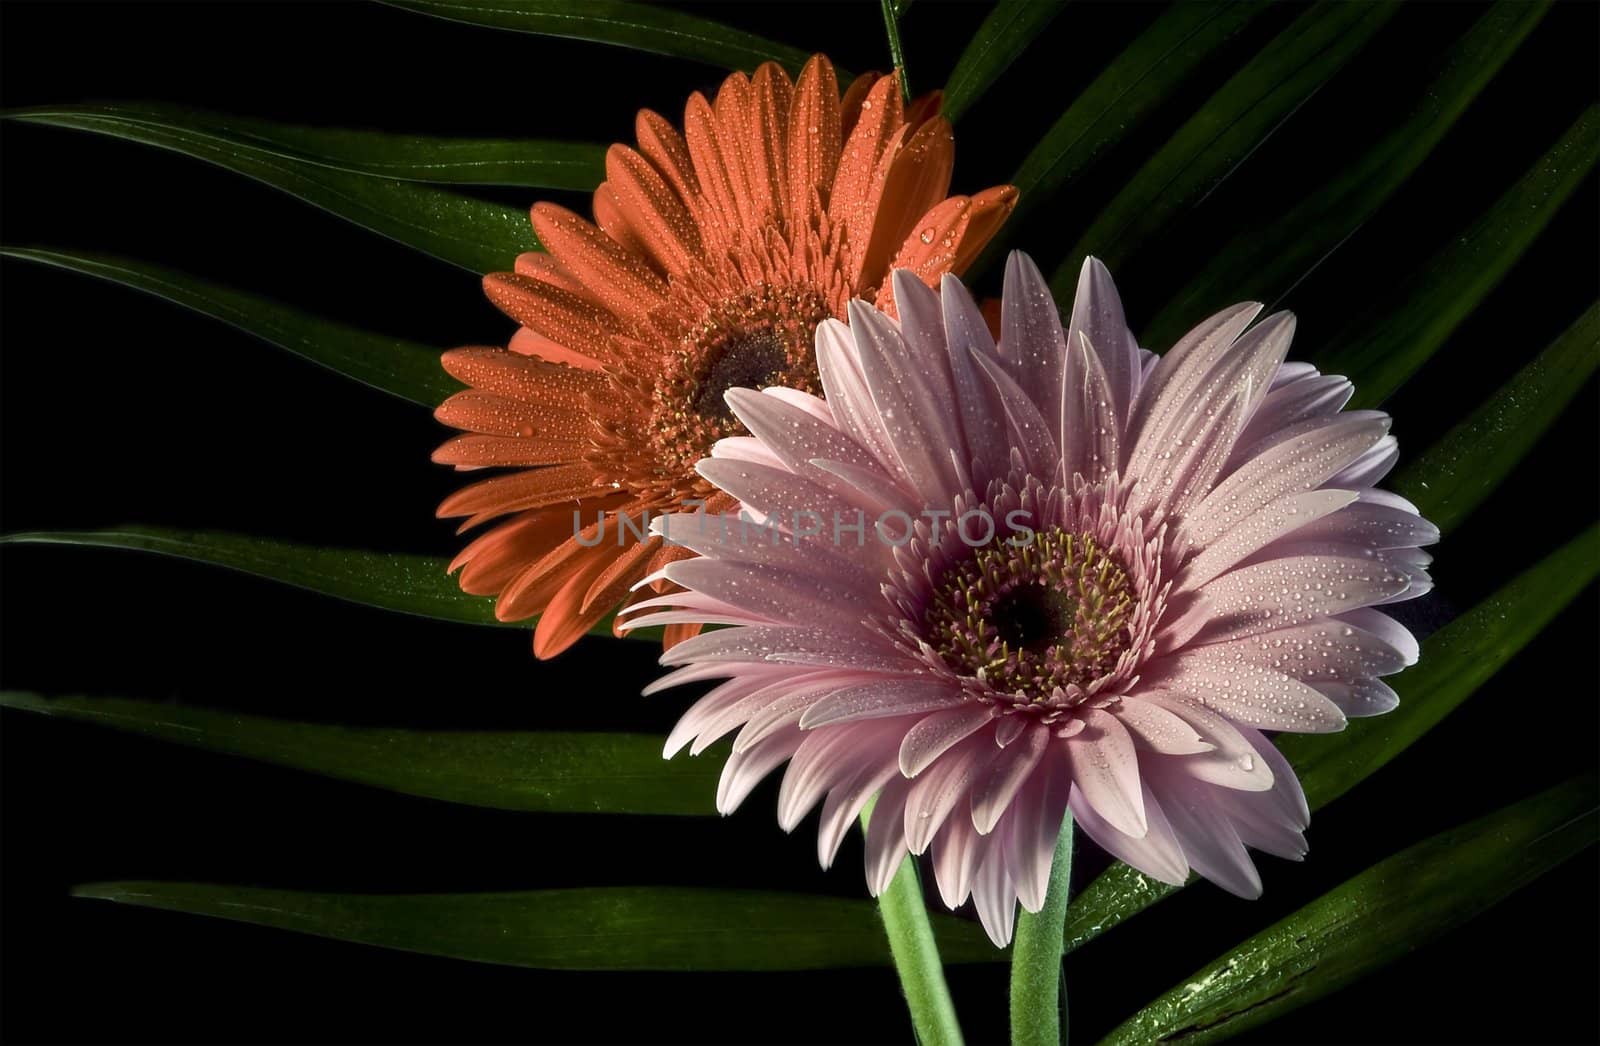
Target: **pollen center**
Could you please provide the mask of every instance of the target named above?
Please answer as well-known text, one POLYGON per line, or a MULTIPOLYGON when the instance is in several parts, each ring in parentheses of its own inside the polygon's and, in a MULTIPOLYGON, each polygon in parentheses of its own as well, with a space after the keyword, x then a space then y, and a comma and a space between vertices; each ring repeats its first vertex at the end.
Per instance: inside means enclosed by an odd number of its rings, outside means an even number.
POLYGON ((813 338, 817 325, 830 314, 821 293, 809 286, 760 284, 733 297, 705 305, 698 320, 682 330, 675 350, 667 356, 653 381, 650 439, 662 474, 691 474, 694 466, 719 439, 746 433, 725 402, 724 395, 731 388, 781 385, 819 393, 813 338))
POLYGON ((1031 542, 1017 546, 1003 539, 976 550, 941 576, 925 616, 925 636, 947 666, 959 674, 974 677, 1014 702, 1064 708, 1082 702, 1098 682, 1111 674, 1132 644, 1130 627, 1137 599, 1125 567, 1091 536, 1058 530, 1035 533, 1031 542))
POLYGON ((733 415, 725 400, 725 394, 729 389, 741 387, 758 388, 772 384, 782 376, 788 365, 788 353, 778 335, 768 328, 734 335, 706 352, 693 409, 702 418, 719 421, 733 421, 733 415))

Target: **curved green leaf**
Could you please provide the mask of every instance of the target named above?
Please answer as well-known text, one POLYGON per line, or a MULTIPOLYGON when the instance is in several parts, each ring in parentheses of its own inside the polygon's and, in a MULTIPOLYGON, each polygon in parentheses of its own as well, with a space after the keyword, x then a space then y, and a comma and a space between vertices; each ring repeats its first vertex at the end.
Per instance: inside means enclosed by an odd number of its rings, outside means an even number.
POLYGON ((768 59, 795 73, 809 57, 807 52, 660 4, 604 0, 387 0, 393 7, 454 21, 533 34, 601 43, 749 71, 768 59))
POLYGON ((0 706, 98 725, 214 752, 243 757, 415 796, 498 809, 532 812, 664 815, 712 815, 722 759, 663 759, 661 738, 640 734, 504 731, 434 731, 287 721, 206 708, 119 698, 75 697, 46 698, 27 692, 0 691, 0 706))
MULTIPOLYGON (((1112 61, 1073 101, 1027 156, 1011 180, 1020 192, 1017 209, 1008 227, 1022 228, 1020 218, 1040 202, 1051 198, 1146 121, 1203 63, 1271 6, 1257 3, 1215 3, 1200 0, 1173 5, 1112 61)), ((977 272, 1004 252, 997 240, 973 268, 977 272)))
POLYGON ((1503 385, 1470 415, 1394 476, 1389 486, 1412 502, 1446 534, 1460 523, 1511 473, 1600 365, 1600 304, 1592 304, 1569 329, 1503 385))
POLYGON ((167 300, 240 329, 323 366, 392 395, 432 408, 461 386, 443 372, 438 351, 417 343, 367 332, 308 314, 255 295, 227 288, 190 275, 145 262, 88 252, 0 247, 0 256, 32 261, 114 282, 167 300))
MULTIPOLYGON (((1594 526, 1424 641, 1419 663, 1388 680, 1401 698, 1398 708, 1383 716, 1351 720, 1344 731, 1332 735, 1284 734, 1275 739, 1279 748, 1295 767, 1312 810, 1326 805, 1375 772, 1431 729, 1506 664, 1600 573, 1600 526, 1594 526)), ((1070 905, 1065 932, 1067 949, 1074 949, 1180 889, 1154 880, 1119 862, 1093 881, 1070 905)))
MULTIPOLYGON (((143 551, 232 570, 361 605, 448 622, 528 629, 534 626, 533 620, 502 621, 495 617, 493 600, 463 592, 447 572, 448 560, 441 557, 351 549, 313 547, 275 539, 235 534, 130 525, 99 530, 34 532, 0 535, 0 544, 79 546, 143 551)), ((628 639, 656 641, 663 635, 660 626, 628 631, 628 639)), ((590 635, 613 636, 611 614, 590 628, 590 635)))
POLYGON ((1307 10, 1212 95, 1106 206, 1055 272, 1051 284, 1058 297, 1072 293, 1084 255, 1093 253, 1114 269, 1179 216, 1199 202, 1232 173, 1370 40, 1400 9, 1395 4, 1346 4, 1327 0, 1307 10))
POLYGON ((463 593, 446 571, 448 561, 438 557, 347 549, 308 547, 285 541, 218 532, 186 531, 158 527, 128 526, 101 530, 23 533, 0 536, 2 544, 64 545, 136 550, 223 567, 358 604, 429 618, 468 624, 527 627, 528 622, 500 622, 495 618, 492 600, 463 593))
POLYGON ((251 178, 410 247, 478 273, 508 269, 518 253, 538 249, 526 212, 418 183, 355 173, 283 155, 236 134, 222 133, 189 116, 178 118, 119 114, 116 110, 87 109, 13 113, 14 119, 101 134, 177 152, 251 178))
POLYGON ((1311 355, 1327 372, 1347 374, 1357 387, 1350 408, 1377 406, 1402 386, 1432 355, 1502 279, 1600 159, 1600 106, 1590 106, 1547 154, 1540 158, 1474 225, 1414 271, 1413 275, 1331 338, 1332 352, 1311 355))
POLYGON ((530 139, 466 139, 339 128, 301 126, 241 116, 185 110, 168 106, 119 104, 39 107, 11 111, 8 117, 35 122, 68 124, 84 117, 182 126, 191 132, 260 149, 284 158, 384 178, 434 183, 497 185, 591 191, 603 180, 606 145, 530 139))
POLYGON ((1277 747, 1294 764, 1311 807, 1318 808, 1338 798, 1417 741, 1486 682, 1530 642, 1600 573, 1600 525, 1593 526, 1555 551, 1506 586, 1425 640, 1420 661, 1390 681, 1401 698, 1398 708, 1385 715, 1354 720, 1340 734, 1287 734, 1277 737, 1277 747))
MULTIPOLYGON (((1224 1040, 1333 992, 1429 942, 1529 884, 1597 841, 1596 782, 1591 777, 1568 783, 1460 827, 1429 838, 1377 864, 1219 958, 1136 1014, 1104 1039, 1106 1044, 1168 1042, 1204 1043, 1224 1040)), ((1538 930, 1529 928, 1529 944, 1538 930)))
POLYGON ((1140 343, 1164 348, 1202 317, 1238 300, 1279 301, 1371 217, 1413 173, 1546 13, 1549 3, 1500 0, 1453 45, 1434 78, 1411 109, 1388 134, 1322 185, 1308 188, 1301 203, 1285 213, 1271 215, 1263 226, 1244 230, 1206 256, 1204 266, 1149 325, 1140 343))
MULTIPOLYGON (((867 902, 790 893, 661 887, 614 887, 471 894, 393 895, 327 894, 248 887, 165 882, 114 882, 85 885, 73 891, 76 896, 226 919, 358 943, 479 962, 542 969, 605 971, 786 971, 886 965, 889 955, 873 906, 867 902)), ((975 925, 946 916, 939 919, 940 946, 948 962, 981 962, 1003 957, 975 925)))
POLYGON ((998 0, 958 59, 944 89, 943 114, 954 124, 979 99, 988 88, 1056 17, 1065 5, 1066 0, 998 0))

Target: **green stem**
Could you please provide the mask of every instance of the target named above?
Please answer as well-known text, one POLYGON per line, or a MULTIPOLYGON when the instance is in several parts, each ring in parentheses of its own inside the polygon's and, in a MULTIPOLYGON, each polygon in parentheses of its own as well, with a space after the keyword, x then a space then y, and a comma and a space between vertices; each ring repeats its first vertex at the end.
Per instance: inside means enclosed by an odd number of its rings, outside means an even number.
POLYGON ((1010 995, 1011 1041, 1014 1046, 1060 1046, 1066 1042, 1066 1000, 1061 981, 1063 930, 1067 907, 1071 870, 1073 819, 1068 811, 1054 853, 1044 904, 1038 913, 1019 912, 1014 938, 1010 995))
POLYGON ((895 0, 880 0, 893 65, 900 75, 900 84, 903 100, 908 103, 911 101, 911 93, 898 26, 899 15, 895 0))
MULTIPOLYGON (((963 1038, 924 903, 914 858, 907 856, 887 889, 878 897, 879 909, 918 1042, 922 1046, 961 1046, 963 1038)), ((872 807, 870 803, 860 816, 864 833, 872 807)))

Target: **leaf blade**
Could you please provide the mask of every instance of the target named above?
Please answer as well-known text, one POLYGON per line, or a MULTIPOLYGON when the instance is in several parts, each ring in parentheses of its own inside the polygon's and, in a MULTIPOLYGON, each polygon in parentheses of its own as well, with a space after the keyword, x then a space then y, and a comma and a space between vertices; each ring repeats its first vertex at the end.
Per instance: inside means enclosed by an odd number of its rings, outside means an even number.
POLYGON ((1429 360, 1518 261, 1600 159, 1600 106, 1591 105, 1547 152, 1466 231, 1417 268, 1401 286, 1328 340, 1335 350, 1311 356, 1326 372, 1346 374, 1356 385, 1351 409, 1377 406, 1396 391, 1429 360))
MULTIPOLYGON (((608 887, 473 894, 393 895, 332 894, 188 883, 120 882, 88 884, 73 890, 76 896, 225 919, 356 943, 465 960, 538 969, 602 971, 790 971, 885 965, 889 954, 872 905, 861 901, 790 893, 663 887, 608 887)), ((988 961, 1002 956, 974 926, 947 916, 939 919, 941 949, 951 962, 988 961)))
POLYGON ((1262 49, 1206 101, 1124 186, 1067 255, 1052 277, 1052 288, 1058 297, 1071 294, 1084 256, 1093 253, 1114 270, 1182 212, 1192 208, 1231 174, 1329 79, 1339 72, 1398 11, 1396 5, 1351 5, 1325 2, 1312 7, 1262 49))
MULTIPOLYGON (((307 546, 280 540, 233 533, 183 530, 175 528, 129 525, 98 530, 30 532, 0 535, 0 545, 55 545, 141 551, 206 565, 215 566, 363 606, 452 623, 531 629, 536 620, 502 621, 495 616, 493 600, 461 591, 447 570, 449 561, 441 557, 351 549, 307 546)), ((663 636, 660 626, 629 630, 624 639, 655 641, 663 636)), ((614 637, 612 613, 591 627, 589 635, 614 637)))
POLYGON ((58 109, 48 116, 17 114, 14 119, 108 136, 172 151, 248 177, 407 246, 478 274, 506 269, 519 253, 539 249, 525 212, 420 183, 355 173, 280 155, 239 137, 221 135, 166 118, 117 116, 85 110, 58 109))
POLYGON ((246 758, 412 796, 509 811, 555 813, 713 816, 721 759, 663 759, 660 738, 643 734, 516 731, 423 730, 289 721, 194 706, 121 698, 89 697, 46 697, 22 691, 0 691, 0 707, 86 723, 222 754, 246 758))
MULTIPOLYGON (((1019 218, 1072 182, 1154 114, 1165 99, 1188 79, 1205 61, 1269 9, 1269 5, 1248 3, 1212 3, 1199 1, 1173 5, 1123 51, 1076 97, 1022 162, 1010 181, 1019 191, 1018 207, 1008 227, 1021 228, 1019 218)), ((979 272, 1003 252, 998 242, 988 248, 974 269, 979 272)))
MULTIPOLYGON (((1342 733, 1318 735, 1283 734, 1276 743, 1294 766, 1313 811, 1334 800, 1391 760, 1473 694, 1600 573, 1600 528, 1598 524, 1575 538, 1423 642, 1421 660, 1391 681, 1402 700, 1397 709, 1380 717, 1351 720, 1342 733)), ((1070 905, 1065 929, 1066 947, 1069 952, 1181 889, 1146 877, 1126 864, 1116 863, 1087 886, 1070 905)))
POLYGON ((411 12, 481 26, 607 44, 751 72, 764 61, 776 61, 794 74, 810 56, 804 51, 662 5, 610 0, 528 0, 512 5, 499 0, 386 0, 391 6, 411 12))
POLYGON ((1245 299, 1274 303, 1283 298, 1373 215, 1411 175, 1542 18, 1550 5, 1500 0, 1457 40, 1439 71, 1407 116, 1375 146, 1319 187, 1309 191, 1301 203, 1263 227, 1246 229, 1206 256, 1206 265, 1148 324, 1140 344, 1166 347, 1196 320, 1229 303, 1245 299))
POLYGON ((1595 783, 1592 778, 1571 782, 1416 844, 1366 870, 1202 969, 1118 1027, 1104 1040, 1107 1044, 1162 1041, 1213 1042, 1237 1034, 1332 992, 1420 946, 1498 902, 1597 841, 1595 783))
POLYGON ((460 387, 442 369, 437 351, 418 343, 379 335, 305 313, 252 294, 227 288, 172 269, 145 262, 98 253, 48 249, 0 247, 0 256, 17 258, 105 280, 158 297, 234 327, 345 376, 398 397, 431 408, 460 387))
POLYGON ((117 104, 30 107, 9 112, 8 117, 37 123, 68 122, 87 117, 182 124, 218 139, 231 140, 289 159, 380 178, 443 184, 495 185, 591 192, 604 178, 604 144, 528 139, 470 139, 288 124, 243 116, 182 109, 169 106, 117 104))
POLYGON ((1600 365, 1600 302, 1594 303, 1569 328, 1474 411, 1394 476, 1390 488, 1413 502, 1444 534, 1451 531, 1511 473, 1600 365))
POLYGON ((0 536, 0 545, 65 545, 141 551, 229 569, 357 604, 427 618, 465 624, 526 627, 527 623, 499 622, 494 616, 492 600, 463 593, 446 571, 448 561, 440 557, 334 548, 314 548, 279 540, 218 532, 190 531, 157 527, 130 526, 98 530, 21 533, 0 536))
POLYGON ((967 111, 1064 8, 1066 0, 998 0, 960 56, 945 86, 942 113, 952 124, 957 123, 967 111))

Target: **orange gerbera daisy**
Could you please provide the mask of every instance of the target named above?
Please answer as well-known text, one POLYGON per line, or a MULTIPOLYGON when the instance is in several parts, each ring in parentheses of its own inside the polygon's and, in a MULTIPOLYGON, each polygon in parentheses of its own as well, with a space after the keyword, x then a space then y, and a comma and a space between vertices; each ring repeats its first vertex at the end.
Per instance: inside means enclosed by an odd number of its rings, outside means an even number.
POLYGON ((435 416, 463 432, 436 450, 434 460, 464 470, 500 466, 517 470, 463 488, 439 506, 440 517, 468 517, 462 530, 493 519, 500 523, 471 542, 452 563, 466 592, 499 596, 495 612, 504 621, 538 616, 534 653, 547 658, 563 650, 613 610, 638 582, 684 552, 620 525, 701 497, 717 510, 721 496, 693 470, 715 441, 746 431, 723 402, 727 388, 784 385, 820 394, 812 337, 823 318, 845 317, 847 301, 862 297, 893 309, 887 273, 908 267, 934 287, 945 272, 961 273, 1005 220, 1017 196, 1012 186, 948 198, 954 139, 934 94, 903 105, 897 76, 862 75, 841 97, 832 65, 816 55, 793 83, 776 64, 726 78, 712 103, 696 92, 686 105, 683 135, 654 111, 638 114, 638 149, 617 143, 607 153, 607 179, 594 194, 595 225, 549 202, 532 207, 532 225, 546 251, 517 257, 514 271, 485 277, 489 300, 522 325, 505 348, 467 346, 444 354, 445 369, 471 387, 448 398, 435 416))

